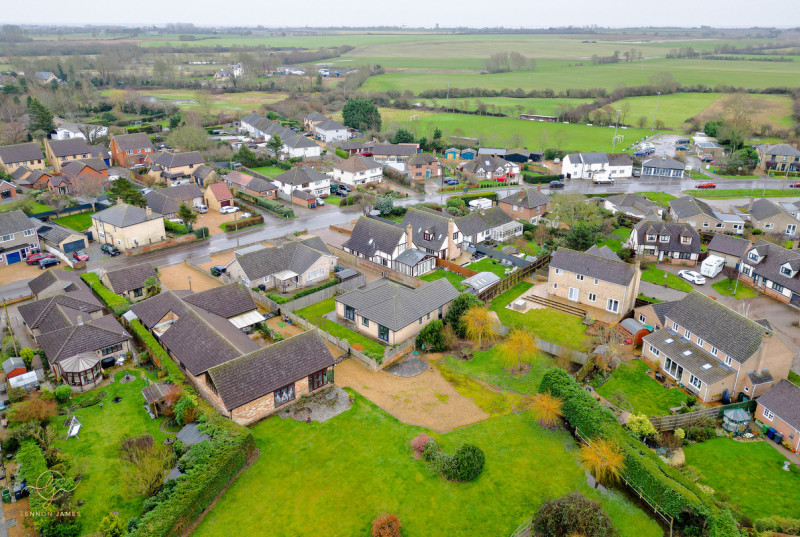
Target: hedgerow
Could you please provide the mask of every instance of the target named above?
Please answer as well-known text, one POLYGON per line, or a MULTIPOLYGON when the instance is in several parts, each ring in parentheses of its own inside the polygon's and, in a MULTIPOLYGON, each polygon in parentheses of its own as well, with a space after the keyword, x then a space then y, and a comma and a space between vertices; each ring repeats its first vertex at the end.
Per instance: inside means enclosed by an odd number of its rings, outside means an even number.
POLYGON ((81 275, 81 278, 93 291, 100 299, 118 317, 130 309, 130 304, 126 299, 119 295, 114 293, 102 284, 98 275, 92 271, 81 275))
POLYGON ((319 291, 336 285, 340 283, 338 280, 331 280, 321 285, 303 290, 289 297, 284 297, 280 295, 272 293, 266 295, 269 298, 278 304, 283 304, 314 293, 319 291))

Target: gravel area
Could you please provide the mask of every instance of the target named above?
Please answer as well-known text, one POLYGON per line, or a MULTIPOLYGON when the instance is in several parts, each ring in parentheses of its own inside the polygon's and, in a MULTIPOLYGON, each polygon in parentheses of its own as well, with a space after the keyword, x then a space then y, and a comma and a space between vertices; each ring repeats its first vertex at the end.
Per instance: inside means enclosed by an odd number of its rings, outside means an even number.
POLYGON ((397 376, 407 378, 419 375, 425 372, 429 367, 428 363, 422 359, 417 355, 412 354, 401 361, 393 364, 385 368, 384 371, 397 376))
POLYGON ((310 421, 324 422, 348 410, 351 405, 348 394, 341 388, 337 386, 333 386, 332 388, 312 395, 304 400, 302 399, 283 410, 277 413, 283 419, 289 418, 299 421, 310 421))

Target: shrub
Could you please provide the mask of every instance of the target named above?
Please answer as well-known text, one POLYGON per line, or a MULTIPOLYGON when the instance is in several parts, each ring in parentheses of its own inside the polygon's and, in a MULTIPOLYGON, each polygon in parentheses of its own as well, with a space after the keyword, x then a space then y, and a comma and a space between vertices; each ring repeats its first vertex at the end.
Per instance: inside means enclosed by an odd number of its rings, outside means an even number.
POLYGON ((228 222, 224 223, 224 231, 228 232, 233 231, 247 227, 254 226, 263 223, 264 219, 262 215, 258 215, 250 218, 243 219, 232 222, 228 222))
POLYGON ((34 350, 29 348, 22 348, 19 352, 19 356, 22 358, 25 365, 28 370, 32 370, 32 361, 35 354, 34 350))
POLYGON ((472 481, 478 477, 482 471, 485 463, 485 455, 481 449, 471 444, 463 444, 457 451, 455 455, 457 462, 457 481, 472 481))
POLYGON ((198 401, 196 396, 185 391, 174 407, 175 418, 179 425, 185 425, 194 422, 196 418, 198 401))
POLYGON ((372 529, 371 533, 372 537, 402 537, 401 528, 402 526, 398 517, 393 514, 384 514, 374 520, 372 524, 372 529))
POLYGON ((436 319, 432 321, 419 332, 416 339, 416 345, 419 349, 423 349, 429 352, 442 352, 446 350, 445 339, 442 332, 444 326, 441 320, 436 319))
POLYGON ((637 415, 633 414, 629 416, 626 426, 633 434, 640 438, 651 437, 655 435, 657 431, 646 415, 642 414, 637 415))
POLYGON ((292 209, 284 206, 281 202, 245 193, 237 190, 234 195, 239 198, 264 208, 285 218, 294 218, 294 213, 292 209))
POLYGON ((552 181, 558 180, 560 179, 559 175, 536 175, 527 173, 523 173, 523 182, 530 184, 540 184, 549 183, 552 181))
MULTIPOLYGON (((63 494, 58 498, 58 502, 48 502, 43 498, 47 495, 30 494, 30 513, 35 527, 43 537, 71 537, 79 535, 80 526, 73 519, 62 515, 59 511, 70 511, 60 509, 69 499, 68 494, 63 494)), ((48 470, 44 454, 34 441, 28 440, 23 443, 16 456, 16 460, 20 463, 19 472, 21 480, 25 480, 30 484, 35 484, 40 476, 48 470)), ((52 490, 72 491, 75 487, 72 478, 62 477, 53 474, 52 490)))
POLYGON ((613 537, 617 535, 609 517, 602 509, 599 503, 588 499, 581 494, 576 492, 543 503, 536 514, 532 525, 536 535, 541 535, 551 537, 567 537, 573 535, 579 535, 583 537, 613 537))
POLYGON ((127 300, 121 296, 114 293, 102 284, 98 275, 90 272, 81 275, 81 278, 93 291, 112 311, 118 317, 129 310, 129 304, 127 300))
POLYGON ((10 388, 8 392, 9 401, 13 404, 13 403, 17 403, 25 399, 27 393, 24 388, 10 388))
POLYGON ((315 287, 305 289, 289 297, 284 297, 280 295, 272 293, 266 296, 279 304, 283 304, 291 301, 314 293, 319 291, 336 285, 340 283, 337 279, 333 279, 325 283, 315 287))
POLYGON ((465 312, 474 306, 481 306, 485 305, 482 301, 473 295, 467 293, 463 293, 456 297, 451 304, 444 319, 444 323, 452 326, 458 336, 465 337, 465 328, 460 321, 465 312))
POLYGON ((674 432, 674 436, 679 439, 681 439, 681 440, 685 438, 685 431, 681 428, 677 428, 674 432))
POLYGON ((35 394, 26 400, 16 404, 9 410, 8 415, 9 422, 18 424, 33 421, 42 424, 46 423, 57 414, 57 405, 55 401, 49 401, 39 395, 35 394))
POLYGON ((121 537, 126 532, 119 516, 111 514, 106 516, 101 520, 99 528, 100 532, 106 537, 121 537))
POLYGON ((422 458, 422 454, 424 450, 431 438, 427 434, 421 433, 411 441, 411 446, 414 451, 417 458, 422 458))
POLYGON ((72 393, 71 389, 68 385, 62 384, 57 387, 54 392, 55 398, 59 403, 64 403, 68 401, 72 393))
POLYGON ((184 235, 189 233, 189 229, 187 225, 181 224, 165 219, 164 224, 165 230, 176 235, 184 235))
POLYGON ((464 444, 452 455, 442 452, 436 440, 431 439, 425 445, 422 455, 423 460, 429 463, 429 467, 449 481, 472 481, 480 475, 485 462, 485 454, 477 447, 470 444, 464 444))

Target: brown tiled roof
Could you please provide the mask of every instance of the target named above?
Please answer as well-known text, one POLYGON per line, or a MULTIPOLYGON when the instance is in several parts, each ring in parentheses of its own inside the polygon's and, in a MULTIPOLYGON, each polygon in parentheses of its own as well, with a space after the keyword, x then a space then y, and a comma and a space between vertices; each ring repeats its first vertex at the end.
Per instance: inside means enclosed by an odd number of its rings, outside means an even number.
POLYGON ((158 278, 152 264, 144 263, 138 265, 130 266, 108 271, 106 275, 109 281, 112 291, 119 294, 144 287, 144 281, 149 278, 158 278))
POLYGON ((369 170, 377 169, 381 169, 382 165, 370 158, 359 155, 355 155, 335 165, 334 168, 346 172, 352 173, 369 170))
POLYGON ((130 336, 111 314, 97 319, 88 321, 61 329, 42 334, 36 339, 51 363, 56 363, 60 360, 88 351, 96 351, 132 339, 130 336))
POLYGON ((144 133, 133 133, 135 134, 118 135, 114 136, 113 139, 121 151, 135 150, 139 150, 153 147, 150 139, 148 135, 144 133))
POLYGON ((150 160, 155 164, 157 164, 167 169, 193 165, 203 164, 204 160, 201 154, 196 151, 181 153, 171 153, 162 151, 150 157, 150 160))
POLYGON ((62 140, 48 140, 47 143, 56 158, 61 158, 78 155, 90 155, 92 151, 84 138, 79 137, 62 140))

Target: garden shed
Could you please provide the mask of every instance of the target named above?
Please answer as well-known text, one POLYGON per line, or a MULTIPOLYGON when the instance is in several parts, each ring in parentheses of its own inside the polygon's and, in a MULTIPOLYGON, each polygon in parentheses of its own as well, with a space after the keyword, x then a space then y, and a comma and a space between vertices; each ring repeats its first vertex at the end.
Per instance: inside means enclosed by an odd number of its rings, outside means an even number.
POLYGON ((751 419, 750 413, 740 407, 735 409, 726 409, 723 413, 723 421, 722 425, 725 430, 729 432, 736 432, 742 426, 746 427, 749 423, 751 419))
POLYGON ((39 389, 39 382, 36 373, 32 371, 14 377, 8 380, 8 388, 24 388, 28 393, 39 389))
POLYGON ((147 386, 141 390, 143 396, 148 407, 151 411, 153 416, 156 417, 163 413, 164 407, 169 404, 167 400, 171 394, 179 392, 179 388, 173 384, 163 383, 154 383, 147 386))
POLYGON ((12 378, 16 376, 21 375, 27 372, 27 368, 26 367, 23 359, 19 357, 11 357, 1 363, 5 374, 8 379, 12 378))

